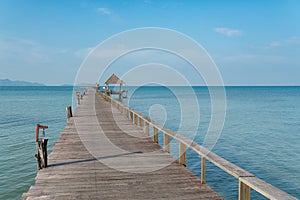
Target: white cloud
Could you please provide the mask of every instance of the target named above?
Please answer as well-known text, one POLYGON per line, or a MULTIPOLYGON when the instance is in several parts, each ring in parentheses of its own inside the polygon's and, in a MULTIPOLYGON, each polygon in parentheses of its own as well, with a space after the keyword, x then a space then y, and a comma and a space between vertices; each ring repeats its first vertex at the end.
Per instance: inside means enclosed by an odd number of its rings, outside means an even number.
POLYGON ((270 43, 260 46, 253 46, 254 48, 263 49, 273 49, 286 46, 295 45, 299 45, 300 43, 300 38, 296 37, 292 37, 292 38, 282 40, 272 41, 270 43))
POLYGON ((112 13, 110 9, 103 7, 99 7, 101 8, 97 8, 97 11, 103 15, 111 15, 112 13))
POLYGON ((242 35, 242 31, 240 30, 231 29, 227 28, 214 28, 213 30, 218 33, 223 34, 230 37, 234 36, 238 36, 242 35))
POLYGON ((252 54, 241 54, 239 55, 227 56, 216 58, 216 61, 220 63, 227 63, 234 64, 232 63, 245 64, 253 64, 251 65, 258 64, 272 64, 281 63, 285 63, 289 60, 287 58, 283 56, 274 55, 270 55, 252 54))
POLYGON ((80 58, 84 58, 95 48, 91 47, 89 47, 87 48, 77 50, 74 54, 76 54, 74 55, 80 58))
POLYGON ((14 59, 32 62, 40 61, 45 62, 45 61, 49 61, 49 57, 48 56, 41 46, 41 45, 33 41, 18 37, 2 35, 0 35, 0 60, 16 60, 14 59))

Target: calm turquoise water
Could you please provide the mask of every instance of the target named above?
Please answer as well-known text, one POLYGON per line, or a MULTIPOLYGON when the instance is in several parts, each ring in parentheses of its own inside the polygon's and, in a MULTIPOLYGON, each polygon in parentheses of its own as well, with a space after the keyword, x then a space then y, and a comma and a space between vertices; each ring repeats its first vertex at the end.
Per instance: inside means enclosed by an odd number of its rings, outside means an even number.
MULTIPOLYGON (((227 87, 227 114, 224 129, 213 151, 233 163, 247 170, 275 186, 295 196, 300 198, 300 107, 300 87, 227 87)), ((0 108, 1 113, 0 122, 0 199, 20 199, 22 193, 27 191, 34 182, 37 170, 36 161, 34 155, 36 150, 35 135, 35 124, 40 123, 50 126, 46 133, 50 141, 50 148, 57 139, 66 124, 65 107, 72 104, 72 87, 0 87, 0 97, 1 101, 0 108)), ((150 115, 157 121, 165 124, 165 126, 175 131, 179 129, 181 110, 178 98, 190 98, 189 94, 185 88, 177 87, 168 89, 161 87, 143 87, 136 90, 129 88, 130 97, 128 104, 132 107, 146 115, 150 115), (180 96, 174 96, 171 91, 176 91, 180 96)), ((207 183, 226 199, 236 199, 238 184, 236 180, 213 165, 207 163, 207 183)), ((200 121, 195 140, 201 145, 210 120, 210 97, 205 87, 194 88, 199 103, 200 113, 200 121)), ((188 151, 187 167, 191 169, 195 174, 200 175, 200 159, 193 151, 188 151)), ((177 145, 172 145, 171 150, 175 157, 178 152, 177 145)), ((263 199, 258 194, 251 193, 253 199, 263 199)), ((194 113, 192 108, 189 112, 192 118, 194 113)), ((183 134, 189 137, 187 129, 183 134)))
POLYGON ((30 185, 34 184, 34 180, 37 170, 36 158, 33 156, 36 152, 35 133, 35 125, 38 123, 50 126, 45 135, 49 138, 49 147, 53 147, 53 142, 56 141, 66 122, 65 107, 71 104, 72 87, 0 87, 0 97, 1 101, 0 106, 1 117, 0 118, 0 199, 20 199, 23 192, 28 191, 30 185))

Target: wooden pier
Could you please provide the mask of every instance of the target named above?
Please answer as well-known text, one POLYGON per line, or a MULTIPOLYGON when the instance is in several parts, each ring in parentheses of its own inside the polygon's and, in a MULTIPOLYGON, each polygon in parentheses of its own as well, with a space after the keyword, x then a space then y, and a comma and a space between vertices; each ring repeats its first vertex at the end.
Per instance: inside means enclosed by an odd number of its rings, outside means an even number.
POLYGON ((295 200, 298 199, 269 184, 208 150, 202 146, 169 130, 157 123, 106 95, 97 93, 90 87, 87 94, 77 108, 74 117, 70 117, 65 128, 48 159, 49 167, 38 171, 35 185, 31 187, 28 192, 23 194, 23 199, 154 199, 223 199, 206 184, 206 160, 212 163, 237 179, 239 183, 237 187, 239 200, 250 200, 250 189, 255 190, 270 199, 295 200), (201 156, 201 180, 184 167, 186 163, 186 151, 188 147, 201 156), (176 139, 179 143, 180 155, 178 161, 169 154, 170 148, 170 138, 176 139), (107 138, 113 144, 124 150, 124 153, 116 153, 116 149, 107 143, 107 138), (164 142, 163 148, 158 145, 158 133, 163 134, 164 142), (153 138, 148 137, 151 130, 153 134, 153 138), (141 157, 145 159, 139 162, 141 157), (158 170, 149 171, 157 168, 158 170), (152 154, 148 152, 156 152, 152 154))
MULTIPOLYGON (((199 179, 187 169, 181 165, 168 153, 155 143, 145 134, 141 128, 135 125, 115 108, 112 108, 110 103, 106 101, 92 89, 89 89, 87 95, 81 100, 81 104, 77 107, 74 117, 69 118, 67 124, 58 141, 56 142, 48 159, 48 168, 43 169, 38 171, 34 186, 31 186, 28 192, 23 194, 23 199, 128 199, 223 199, 206 185, 201 183, 199 179), (83 138, 93 141, 95 136, 102 137, 109 137, 113 143, 118 144, 124 149, 132 153, 121 155, 115 155, 112 150, 110 157, 102 158, 96 158, 87 150, 78 134, 76 128, 78 125, 88 127, 90 137, 83 138), (121 166, 131 165, 128 161, 128 157, 134 157, 135 154, 141 154, 154 151, 156 152, 151 159, 151 163, 143 163, 148 167, 155 167, 158 165, 166 165, 166 167, 156 171, 144 173, 136 173, 124 172, 110 168, 101 162, 101 159, 109 159, 121 166), (113 119, 112 112, 119 113, 118 118, 127 129, 130 129, 137 137, 124 133, 115 123, 113 119), (93 132, 100 123, 106 133, 102 134, 93 132), (95 114, 99 122, 92 123, 91 117, 95 114), (96 107, 92 102, 96 99, 96 107), (96 112, 90 112, 95 109, 96 112)), ((106 153, 110 150, 106 148, 106 153)))

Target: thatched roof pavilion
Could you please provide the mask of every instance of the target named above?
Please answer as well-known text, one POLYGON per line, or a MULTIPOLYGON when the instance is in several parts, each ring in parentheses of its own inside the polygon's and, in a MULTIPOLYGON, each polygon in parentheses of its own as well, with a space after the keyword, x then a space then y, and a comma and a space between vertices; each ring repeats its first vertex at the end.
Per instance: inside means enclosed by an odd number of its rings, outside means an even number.
POLYGON ((120 79, 117 75, 113 74, 106 80, 105 84, 107 85, 112 84, 118 84, 123 85, 124 83, 124 81, 120 79))
POLYGON ((119 94, 119 98, 121 99, 122 98, 126 98, 127 96, 127 92, 129 91, 122 90, 122 86, 124 83, 124 81, 120 79, 117 75, 113 74, 105 81, 106 89, 106 94, 108 95, 115 94, 119 94), (115 85, 120 85, 119 90, 109 90, 109 87, 108 87, 110 84, 115 85), (123 97, 122 93, 125 92, 126 92, 126 96, 123 97))

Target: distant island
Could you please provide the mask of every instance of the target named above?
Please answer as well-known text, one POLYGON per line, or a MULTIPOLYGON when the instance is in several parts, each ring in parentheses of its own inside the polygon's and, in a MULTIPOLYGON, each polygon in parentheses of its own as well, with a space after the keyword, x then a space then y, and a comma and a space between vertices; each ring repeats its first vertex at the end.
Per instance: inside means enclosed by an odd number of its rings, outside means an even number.
POLYGON ((18 80, 14 81, 7 79, 0 79, 0 86, 46 86, 43 84, 39 83, 35 83, 31 82, 23 81, 18 80))

